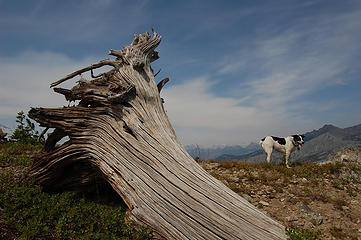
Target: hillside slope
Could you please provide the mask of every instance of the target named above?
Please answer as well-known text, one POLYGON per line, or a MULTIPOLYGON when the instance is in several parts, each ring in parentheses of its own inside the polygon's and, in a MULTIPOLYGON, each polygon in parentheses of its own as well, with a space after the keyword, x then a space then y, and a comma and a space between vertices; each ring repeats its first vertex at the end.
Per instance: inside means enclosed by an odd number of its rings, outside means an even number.
MULTIPOLYGON (((263 163, 259 164, 240 162, 209 162, 199 162, 208 172, 228 186, 234 191, 271 217, 289 228, 306 230, 312 233, 313 237, 296 239, 325 239, 361 239, 361 149, 354 149, 346 148, 334 155, 330 162, 321 164, 311 163, 298 164, 289 170, 281 165, 263 163)), ((17 239, 21 236, 30 239, 71 239, 94 239, 96 235, 129 236, 124 239, 142 239, 151 238, 151 232, 147 229, 138 230, 119 221, 118 215, 124 210, 120 200, 116 202, 114 197, 109 199, 101 198, 105 194, 88 195, 75 195, 66 193, 52 195, 42 192, 40 187, 25 181, 26 168, 32 163, 31 158, 41 146, 30 146, 1 144, 0 152, 0 239, 17 239), (12 217, 17 214, 17 218, 12 217), (87 196, 86 200, 82 198, 87 196)))
MULTIPOLYGON (((288 228, 302 228, 314 233, 321 239, 361 239, 361 149, 355 149, 345 148, 334 155, 330 162, 325 164, 309 163, 299 164, 289 169, 281 165, 263 163, 259 164, 240 162, 205 162, 201 163, 204 168, 214 176, 223 182, 240 195, 288 228)), ((315 239, 317 238, 301 238, 305 239, 315 239)))

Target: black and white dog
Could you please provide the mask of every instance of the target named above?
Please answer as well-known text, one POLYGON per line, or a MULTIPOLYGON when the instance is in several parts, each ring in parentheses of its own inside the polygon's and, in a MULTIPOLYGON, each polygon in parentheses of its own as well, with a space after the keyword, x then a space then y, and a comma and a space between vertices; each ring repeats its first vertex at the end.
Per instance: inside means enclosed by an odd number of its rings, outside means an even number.
POLYGON ((299 151, 300 149, 304 143, 304 135, 293 135, 285 138, 281 138, 272 136, 268 136, 264 138, 259 142, 267 156, 266 160, 269 164, 270 163, 272 151, 274 149, 277 151, 285 154, 285 158, 286 168, 290 168, 288 164, 289 159, 290 155, 295 149, 296 147, 299 151))

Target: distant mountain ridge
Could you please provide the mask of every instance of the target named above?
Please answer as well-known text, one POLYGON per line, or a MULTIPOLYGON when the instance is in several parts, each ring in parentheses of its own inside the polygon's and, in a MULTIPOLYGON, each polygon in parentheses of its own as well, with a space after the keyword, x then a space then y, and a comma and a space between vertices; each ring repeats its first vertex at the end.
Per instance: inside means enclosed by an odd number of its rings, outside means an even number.
POLYGON ((210 148, 204 148, 200 147, 197 145, 191 145, 185 146, 185 147, 187 151, 193 158, 198 157, 202 159, 215 159, 221 155, 227 154, 230 155, 240 155, 249 154, 255 151, 260 147, 257 143, 250 143, 248 146, 244 147, 240 145, 227 146, 218 146, 210 148))
MULTIPOLYGON (((320 129, 305 133, 305 144, 301 150, 293 152, 291 156, 291 162, 296 161, 308 161, 313 162, 326 161, 340 149, 344 147, 352 147, 361 148, 361 124, 346 128, 339 128, 330 124, 327 124, 320 128, 320 129)), ((245 147, 239 146, 229 146, 213 148, 185 147, 191 156, 195 157, 199 156, 203 159, 214 159, 223 161, 236 160, 240 160, 250 162, 262 162, 266 159, 262 149, 258 143, 252 143, 245 147)), ((283 156, 281 153, 274 151, 272 154, 272 162, 280 162, 283 156)))

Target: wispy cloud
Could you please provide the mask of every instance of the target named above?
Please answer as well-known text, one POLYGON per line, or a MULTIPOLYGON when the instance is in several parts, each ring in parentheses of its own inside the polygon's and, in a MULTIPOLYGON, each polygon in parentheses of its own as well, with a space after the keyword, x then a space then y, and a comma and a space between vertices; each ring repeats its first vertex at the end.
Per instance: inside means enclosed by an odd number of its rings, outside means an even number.
POLYGON ((357 71, 358 65, 353 63, 361 57, 361 45, 354 43, 361 42, 361 25, 356 24, 361 20, 361 11, 356 10, 351 12, 341 13, 332 17, 328 15, 317 15, 305 17, 296 20, 289 27, 275 32, 264 29, 246 39, 239 39, 239 45, 235 48, 239 50, 223 57, 218 66, 219 70, 215 76, 210 74, 206 77, 196 78, 182 84, 167 88, 164 92, 166 103, 170 118, 176 126, 177 131, 185 144, 202 143, 206 145, 221 144, 248 143, 265 134, 273 134, 286 135, 304 131, 319 127, 331 119, 323 119, 320 124, 320 115, 341 109, 343 104, 335 99, 323 99, 318 97, 318 102, 313 101, 308 98, 329 87, 340 85, 346 86, 351 83, 350 73, 357 71), (238 90, 239 94, 232 94, 233 97, 220 97, 215 94, 220 92, 213 90, 214 78, 227 79, 227 76, 239 76, 239 80, 233 83, 230 92, 236 92, 235 86, 241 86, 238 90))
POLYGON ((0 112, 2 117, 9 116, 15 116, 18 111, 28 111, 32 107, 40 106, 45 107, 56 107, 68 104, 62 96, 55 93, 49 87, 51 83, 71 72, 95 62, 95 58, 90 57, 79 61, 73 60, 63 55, 50 52, 23 52, 25 53, 12 57, 0 57, 1 86, 0 91, 0 112))
POLYGON ((325 16, 315 16, 298 20, 289 28, 274 35, 272 32, 264 33, 256 38, 253 43, 237 52, 224 58, 218 74, 223 75, 248 71, 249 76, 241 87, 246 87, 248 95, 260 105, 266 105, 270 107, 288 103, 288 101, 296 99, 331 85, 348 83, 348 72, 352 72, 353 62, 360 57, 361 46, 354 43, 361 42, 361 26, 354 23, 361 21, 361 11, 355 11, 330 18, 325 16))
POLYGON ((290 133, 297 130, 302 130, 305 126, 295 129, 294 124, 301 124, 297 120, 285 114, 282 108, 272 109, 267 110, 258 106, 246 106, 242 105, 242 99, 226 97, 217 97, 211 93, 212 80, 206 77, 199 77, 171 87, 165 88, 162 93, 165 100, 165 106, 170 119, 174 125, 177 133, 181 140, 185 144, 198 144, 206 146, 224 144, 246 144, 263 136, 271 128, 276 133, 290 133))
MULTIPOLYGON (((216 82, 205 76, 186 81, 181 84, 165 88, 162 92, 168 114, 176 129, 178 135, 185 145, 196 143, 203 145, 242 143, 246 144, 263 135, 263 131, 276 121, 282 122, 276 117, 272 116, 276 110, 266 112, 253 106, 241 106, 243 99, 223 97, 218 97, 211 93, 210 89, 216 82), (272 117, 272 121, 265 121, 272 117)), ((0 119, 13 118, 19 110, 27 112, 31 107, 58 107, 68 104, 62 96, 52 91, 49 87, 50 83, 55 81, 67 74, 99 60, 93 56, 79 61, 71 59, 61 54, 50 52, 26 52, 14 57, 0 57, 1 82, 0 97, 0 119)), ((67 83, 64 83, 62 87, 71 87, 76 80, 71 80, 67 83)), ((7 121, 2 123, 11 126, 7 121)))

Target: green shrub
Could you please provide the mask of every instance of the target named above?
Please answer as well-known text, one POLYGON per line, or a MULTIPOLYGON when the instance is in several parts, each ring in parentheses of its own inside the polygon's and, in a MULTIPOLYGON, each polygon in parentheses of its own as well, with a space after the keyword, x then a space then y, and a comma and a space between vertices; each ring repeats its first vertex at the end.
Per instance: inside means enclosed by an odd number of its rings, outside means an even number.
POLYGON ((0 206, 2 209, 2 216, 7 224, 15 227, 19 233, 21 239, 128 239, 152 239, 152 229, 143 227, 137 230, 134 224, 126 224, 124 220, 125 210, 120 207, 116 207, 94 203, 83 198, 78 194, 68 192, 59 194, 50 194, 43 192, 39 186, 35 185, 32 179, 24 179, 21 181, 14 181, 12 172, 7 172, 9 173, 0 175, 0 206))
MULTIPOLYGON (((140 239, 152 239, 152 229, 144 227, 136 228, 134 224, 130 223, 125 223, 124 216, 127 209, 119 206, 110 206, 93 202, 85 199, 79 194, 67 192, 59 194, 51 194, 43 192, 41 188, 35 184, 33 179, 19 176, 17 168, 5 168, 0 171, 0 224, 2 228, 6 225, 11 229, 15 229, 17 235, 22 239, 140 239)), ((1 144, 0 155, 0 166, 10 167, 17 166, 21 166, 25 169, 32 164, 32 159, 28 156, 42 146, 40 145, 31 145, 20 142, 1 144)))
POLYGON ((288 237, 287 239, 290 240, 317 240, 321 239, 322 235, 321 232, 317 232, 315 233, 307 229, 303 229, 297 227, 290 229, 286 229, 286 233, 288 237))
MULTIPOLYGON (((30 144, 34 144, 38 142, 39 133, 35 128, 35 124, 28 118, 26 116, 23 111, 20 111, 17 116, 17 120, 16 121, 18 124, 15 130, 11 136, 10 135, 10 140, 13 141, 25 143, 30 144)), ((42 141, 45 139, 41 139, 42 141)))
POLYGON ((32 153, 37 150, 38 150, 43 146, 40 144, 33 145, 20 142, 16 142, 14 143, 6 143, 2 144, 2 148, 0 152, 0 166, 30 166, 32 163, 32 158, 28 155, 32 153))

